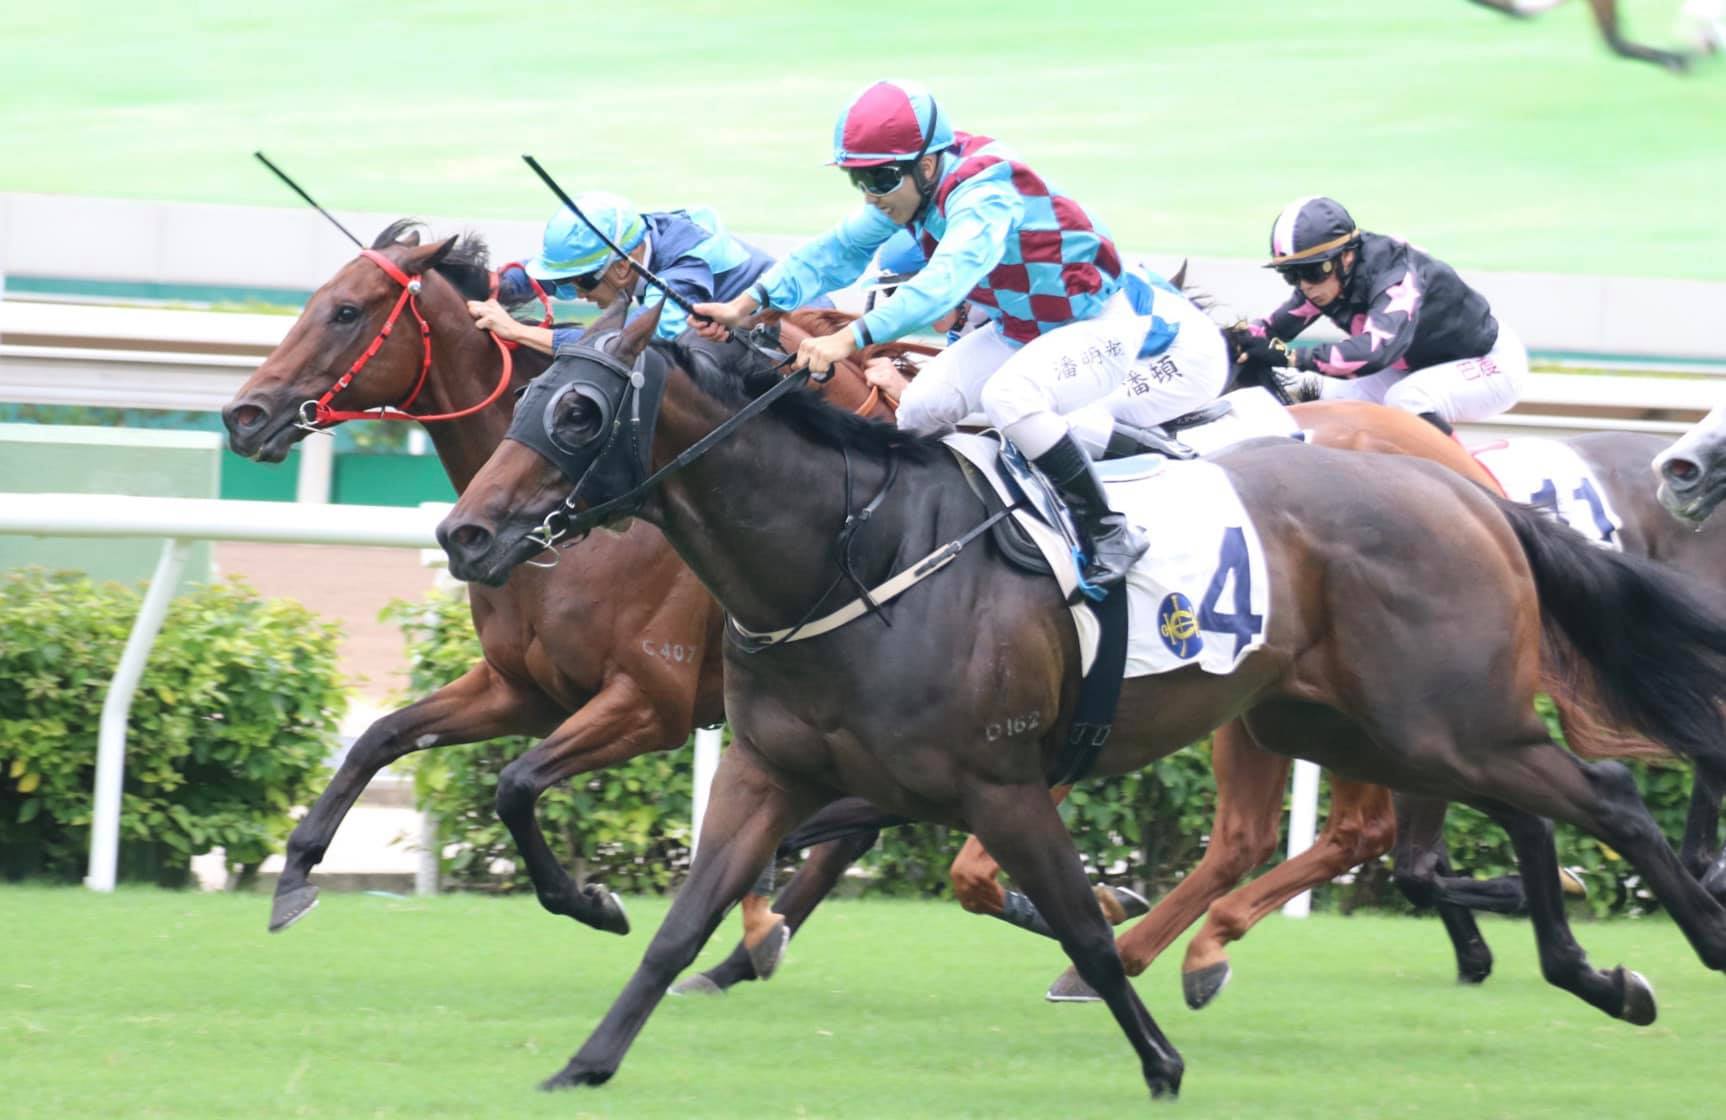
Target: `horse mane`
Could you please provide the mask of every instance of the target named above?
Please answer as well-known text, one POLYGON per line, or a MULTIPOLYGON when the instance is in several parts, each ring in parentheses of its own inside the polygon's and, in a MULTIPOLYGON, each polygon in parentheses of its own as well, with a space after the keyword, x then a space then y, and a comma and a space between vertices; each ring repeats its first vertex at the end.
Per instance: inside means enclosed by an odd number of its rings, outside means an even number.
MULTIPOLYGON (((854 449, 875 455, 900 454, 914 461, 927 461, 937 457, 943 446, 937 438, 913 435, 888 422, 865 418, 829 404, 818 390, 807 386, 785 393, 768 409, 807 437, 827 445, 854 449)), ((740 408, 778 383, 783 375, 779 365, 734 343, 721 350, 708 351, 721 359, 720 364, 692 357, 693 340, 687 335, 671 341, 655 340, 651 345, 685 371, 699 390, 726 406, 740 408)))
MULTIPOLYGON (((481 300, 489 298, 491 290, 491 271, 489 263, 489 248, 482 235, 469 231, 455 237, 450 248, 435 261, 431 268, 450 282, 466 299, 481 300)), ((375 250, 384 250, 397 244, 410 232, 426 229, 425 222, 412 218, 401 218, 392 222, 377 236, 371 247, 375 250)))

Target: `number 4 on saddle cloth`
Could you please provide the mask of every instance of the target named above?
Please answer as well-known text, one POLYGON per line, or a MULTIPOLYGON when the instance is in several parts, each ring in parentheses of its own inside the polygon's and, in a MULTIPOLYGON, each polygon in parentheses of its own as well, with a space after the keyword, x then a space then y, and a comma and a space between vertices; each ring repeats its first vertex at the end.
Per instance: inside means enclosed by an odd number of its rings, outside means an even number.
MULTIPOLYGON (((1259 535, 1224 469, 1204 460, 1176 461, 1151 455, 1098 463, 1113 508, 1146 535, 1152 546, 1126 580, 1128 616, 1124 677, 1139 677, 1197 665, 1208 672, 1227 675, 1252 650, 1262 645, 1271 608, 1264 552, 1259 535)), ((1012 518, 1031 541, 1071 602, 1086 673, 1099 655, 1097 617, 1080 591, 1074 530, 1052 487, 1028 465, 1015 448, 990 435, 948 435, 945 444, 983 479, 1001 504, 1023 503, 1012 518)))
POLYGON ((1506 497, 1539 508, 1602 547, 1622 552, 1621 530, 1624 524, 1609 500, 1608 491, 1577 452, 1561 441, 1534 437, 1521 437, 1470 448, 1477 461, 1497 480, 1506 497))

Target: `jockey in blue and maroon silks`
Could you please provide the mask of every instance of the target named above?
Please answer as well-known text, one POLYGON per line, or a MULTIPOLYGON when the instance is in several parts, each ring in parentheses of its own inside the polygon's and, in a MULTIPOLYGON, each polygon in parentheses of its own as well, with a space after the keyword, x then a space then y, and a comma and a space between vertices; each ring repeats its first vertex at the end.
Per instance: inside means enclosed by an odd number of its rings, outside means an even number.
MULTIPOLYGON (((1088 456, 1061 415, 1109 394, 1131 377, 1151 334, 1162 344, 1169 325, 1124 290, 1122 261, 1107 231, 1073 200, 1059 193, 996 140, 955 132, 925 88, 913 82, 877 82, 855 97, 836 123, 834 160, 864 194, 866 203, 827 234, 797 249, 739 299, 696 308, 716 322, 700 329, 718 335, 762 307, 791 307, 851 283, 864 273, 875 250, 904 226, 919 240, 928 263, 848 329, 806 341, 799 347, 798 364, 819 371, 864 346, 923 329, 966 300, 984 309, 992 324, 966 335, 925 365, 899 402, 898 423, 921 434, 944 430, 978 408, 1063 490, 1092 546, 1084 578, 1098 587, 1118 583, 1146 548, 1144 539, 1111 510, 1088 456)), ((1193 409, 1221 391, 1204 377, 1172 368, 1167 377, 1146 380, 1144 398, 1155 423, 1193 409)))
POLYGON ((1399 239, 1360 231, 1346 210, 1332 199, 1313 196, 1287 205, 1272 228, 1270 264, 1295 288, 1289 299, 1273 313, 1234 331, 1237 346, 1252 357, 1280 368, 1278 376, 1296 399, 1356 399, 1382 403, 1421 415, 1448 432, 1453 423, 1484 420, 1515 404, 1528 374, 1528 354, 1518 337, 1494 317, 1485 299, 1444 263, 1399 239), (1283 346, 1323 315, 1350 335, 1345 341, 1296 350, 1283 346))

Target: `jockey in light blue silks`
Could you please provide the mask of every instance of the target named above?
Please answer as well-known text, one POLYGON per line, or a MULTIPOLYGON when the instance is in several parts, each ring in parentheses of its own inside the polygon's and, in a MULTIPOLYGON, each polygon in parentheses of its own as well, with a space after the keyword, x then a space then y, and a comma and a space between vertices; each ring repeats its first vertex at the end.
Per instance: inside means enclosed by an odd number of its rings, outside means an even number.
MULTIPOLYGON (((729 234, 712 210, 702 207, 644 214, 618 195, 597 191, 580 194, 576 204, 631 257, 646 266, 691 303, 731 298, 748 289, 773 263, 773 257, 729 234)), ((506 268, 501 275, 497 299, 469 304, 479 326, 548 353, 561 343, 572 341, 584 330, 578 326, 547 329, 517 323, 505 309, 534 300, 533 281, 555 299, 584 299, 605 309, 621 297, 641 305, 631 316, 658 302, 658 293, 569 209, 562 206, 546 224, 541 252, 519 268, 506 268)), ((688 325, 683 309, 668 300, 662 310, 656 334, 663 339, 675 338, 688 325)))
MULTIPOLYGON (((797 362, 817 371, 871 343, 888 341, 925 327, 966 299, 983 308, 993 323, 962 338, 924 366, 899 403, 899 425, 920 434, 941 431, 978 408, 1062 489, 1093 547, 1084 578, 1100 587, 1120 582, 1147 543, 1109 507, 1100 480, 1062 415, 1125 385, 1147 347, 1163 347, 1168 326, 1124 290, 1122 260, 1106 230, 1076 202, 1056 191, 1000 142, 954 131, 927 90, 915 83, 882 81, 860 92, 841 114, 834 135, 834 160, 865 195, 865 204, 826 235, 799 248, 738 299, 696 308, 715 321, 703 333, 739 323, 762 306, 791 307, 855 281, 867 269, 872 254, 902 226, 916 236, 928 259, 925 268, 845 331, 804 341, 797 362)), ((1171 369, 1165 376, 1144 378, 1144 413, 1152 423, 1172 418, 1215 397, 1223 387, 1171 369)))

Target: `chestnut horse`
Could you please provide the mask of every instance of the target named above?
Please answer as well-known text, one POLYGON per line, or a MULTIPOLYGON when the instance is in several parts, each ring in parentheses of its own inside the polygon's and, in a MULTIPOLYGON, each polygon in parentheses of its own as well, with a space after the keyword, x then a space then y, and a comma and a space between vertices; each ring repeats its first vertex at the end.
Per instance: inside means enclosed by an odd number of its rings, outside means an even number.
MULTIPOLYGON (((524 567, 501 588, 470 586, 469 597, 484 659, 435 692, 380 719, 360 736, 326 789, 291 834, 269 921, 272 932, 284 929, 308 913, 318 896, 310 877, 347 812, 379 768, 414 751, 514 734, 544 737, 499 777, 498 805, 545 908, 601 930, 626 933, 628 921, 615 896, 594 884, 578 885, 561 865, 539 828, 532 806, 545 789, 570 777, 685 744, 694 726, 721 722, 720 610, 652 525, 597 536, 555 568, 524 567)), ((425 426, 458 494, 504 437, 519 392, 551 359, 524 347, 507 354, 474 325, 465 302, 488 297, 493 287, 485 243, 472 236, 423 245, 413 223, 403 220, 384 229, 370 252, 347 264, 314 293, 284 340, 250 377, 222 413, 234 452, 277 463, 308 431, 301 414, 373 347, 351 380, 327 401, 350 414, 409 402, 408 413, 444 419, 425 426), (386 264, 417 285, 412 304, 386 264), (423 319, 423 337, 402 314, 404 307, 423 319)), ((836 405, 876 416, 891 415, 856 365, 847 363, 825 388, 836 405)), ((860 840, 831 844, 810 857, 849 863, 860 840)), ((791 340, 801 337, 794 322, 784 328, 791 340)))
MULTIPOLYGON (((1005 564, 981 529, 990 516, 943 447, 831 409, 755 358, 726 373, 695 357, 695 343, 652 344, 652 318, 609 315, 531 386, 506 439, 438 529, 456 575, 496 585, 553 537, 632 515, 653 521, 737 623, 724 642, 726 709, 735 738, 720 764, 693 871, 612 1012, 547 1087, 600 1083, 612 1077, 648 1016, 792 827, 838 797, 860 795, 885 812, 972 828, 1036 904, 1082 976, 1102 997, 1135 1050, 1152 1094, 1178 1091, 1184 1066, 1127 981, 1111 935, 1045 785, 1073 714, 1079 642, 1057 584, 1005 564), (879 591, 891 578, 903 592, 888 616, 817 631, 807 644, 740 638, 796 626, 827 608, 857 609, 845 575, 879 591), (866 531, 855 531, 854 494, 871 495, 866 531), (847 471, 809 469, 843 456, 847 471), (933 571, 906 591, 902 574, 933 571)), ((1262 536, 1272 603, 1263 645, 1225 676, 1188 668, 1124 682, 1113 732, 1094 761, 1096 774, 1127 773, 1240 715, 1261 747, 1309 758, 1351 777, 1481 807, 1514 838, 1547 979, 1610 1015, 1638 1024, 1653 1021, 1653 993, 1634 972, 1593 970, 1566 925, 1549 823, 1560 818, 1603 838, 1637 867, 1709 967, 1726 971, 1726 911, 1681 867, 1619 764, 1585 764, 1552 742, 1532 706, 1541 671, 1543 626, 1567 642, 1618 719, 1696 762, 1726 773, 1719 705, 1726 691, 1726 616, 1656 563, 1593 548, 1571 531, 1424 461, 1266 440, 1216 456, 1262 536)))

